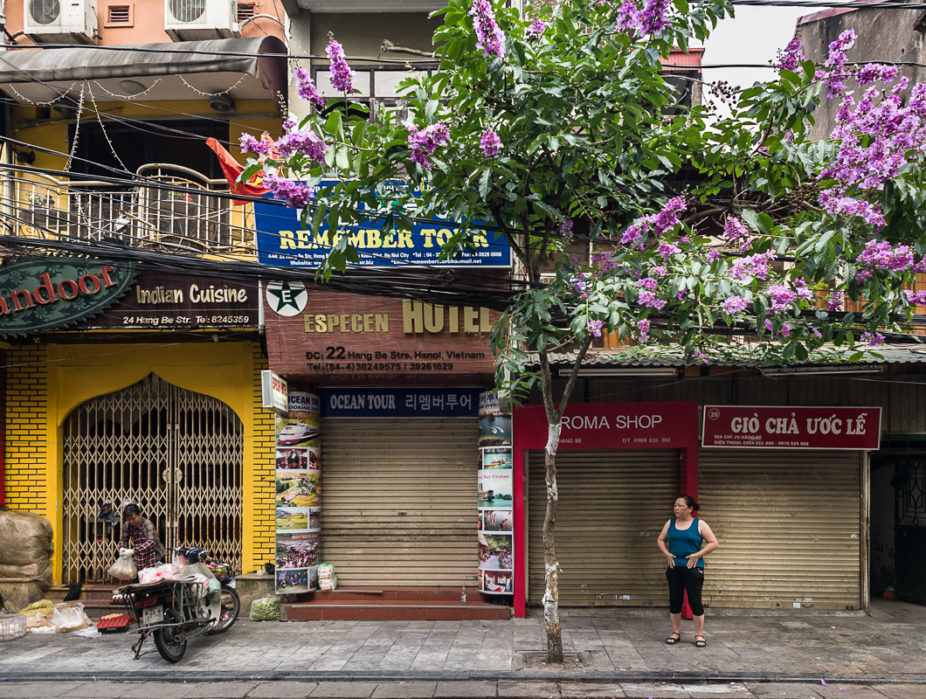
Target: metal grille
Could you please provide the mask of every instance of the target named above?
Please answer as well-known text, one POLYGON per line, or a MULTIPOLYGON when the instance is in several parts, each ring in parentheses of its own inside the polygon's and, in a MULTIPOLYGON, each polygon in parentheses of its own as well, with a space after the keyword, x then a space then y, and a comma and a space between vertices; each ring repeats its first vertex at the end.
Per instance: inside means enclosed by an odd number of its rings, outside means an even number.
POLYGON ((897 498, 897 524, 901 526, 912 526, 916 527, 926 525, 926 458, 922 457, 918 458, 913 457, 898 464, 898 472, 896 492, 897 498))
POLYGON ((97 517, 102 503, 110 500, 118 511, 124 501, 134 500, 154 523, 165 545, 204 545, 218 558, 231 562, 236 569, 241 570, 243 433, 241 422, 230 408, 214 398, 173 386, 152 374, 129 388, 86 401, 69 416, 64 424, 63 578, 66 583, 103 581, 107 567, 113 562, 119 535, 118 524, 97 517))

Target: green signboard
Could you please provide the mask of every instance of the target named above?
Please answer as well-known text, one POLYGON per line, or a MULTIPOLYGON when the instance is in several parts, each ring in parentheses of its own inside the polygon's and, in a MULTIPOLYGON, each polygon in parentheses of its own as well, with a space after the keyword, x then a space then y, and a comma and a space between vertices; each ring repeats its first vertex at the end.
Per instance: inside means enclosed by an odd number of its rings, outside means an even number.
POLYGON ((121 298, 134 281, 137 268, 133 262, 115 262, 93 258, 59 257, 23 257, 0 265, 0 337, 16 336, 70 326, 99 314, 121 298))

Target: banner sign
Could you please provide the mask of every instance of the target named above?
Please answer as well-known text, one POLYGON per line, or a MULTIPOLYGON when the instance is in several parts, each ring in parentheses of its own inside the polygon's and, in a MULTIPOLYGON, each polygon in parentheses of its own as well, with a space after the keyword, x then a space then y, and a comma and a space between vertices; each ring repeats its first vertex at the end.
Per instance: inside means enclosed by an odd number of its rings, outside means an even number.
POLYGON ((321 388, 316 391, 321 397, 323 417, 431 417, 435 418, 472 417, 476 415, 481 389, 477 388, 321 388))
POLYGON ((262 407, 271 409, 280 414, 288 412, 289 406, 288 386, 286 380, 270 370, 261 370, 261 376, 262 398, 262 407))
MULTIPOLYGON (((266 343, 270 367, 279 374, 317 384, 336 376, 356 383, 380 381, 385 377, 415 377, 410 383, 429 383, 415 380, 421 377, 440 377, 430 383, 447 383, 446 375, 453 374, 458 384, 477 383, 476 378, 461 378, 495 373, 495 361, 491 351, 490 332, 498 313, 487 308, 447 306, 412 301, 306 288, 301 281, 270 281, 264 294, 266 343)), ((473 404, 473 415, 478 408, 478 404, 473 404)))
POLYGON ((702 447, 816 449, 839 450, 873 450, 879 448, 881 411, 880 407, 797 407, 775 406, 728 406, 706 405, 703 412, 702 447))
POLYGON ((100 260, 93 258, 74 258, 47 256, 15 259, 0 266, 0 337, 15 336, 33 332, 63 329, 96 316, 114 304, 126 291, 134 280, 137 270, 135 263, 100 260))
MULTIPOLYGON (((442 267, 511 267, 510 247, 500 233, 481 230, 472 233, 475 250, 465 252, 457 259, 438 260, 443 245, 459 228, 455 222, 437 219, 426 222, 414 222, 410 229, 387 230, 383 220, 371 219, 361 224, 342 224, 336 233, 332 234, 326 220, 317 231, 306 230, 300 222, 298 209, 267 202, 255 202, 254 207, 257 229, 257 241, 259 260, 262 264, 288 268, 314 268, 324 261, 335 243, 343 236, 349 236, 359 255, 359 261, 351 265, 366 267, 374 267, 412 264, 442 267)), ((333 184, 333 181, 322 181, 316 188, 333 184)))
POLYGON ((221 278, 189 275, 142 267, 137 280, 117 302, 90 323, 89 328, 164 329, 199 329, 258 326, 259 298, 257 282, 253 280, 226 280, 221 278))
MULTIPOLYGON (((674 449, 685 448, 697 440, 697 404, 693 402, 641 402, 637 403, 570 403, 561 421, 559 449, 674 449)), ((514 410, 515 428, 522 448, 542 448, 546 441, 546 417, 543 405, 526 405, 514 410)))

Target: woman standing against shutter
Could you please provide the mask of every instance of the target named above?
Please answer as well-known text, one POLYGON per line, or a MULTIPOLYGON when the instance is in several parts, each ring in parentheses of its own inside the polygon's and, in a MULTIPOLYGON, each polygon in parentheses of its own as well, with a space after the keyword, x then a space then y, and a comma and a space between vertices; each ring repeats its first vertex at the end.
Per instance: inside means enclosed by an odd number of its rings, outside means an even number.
POLYGON ((687 592, 695 627, 695 646, 701 648, 707 645, 703 635, 704 623, 704 611, 702 603, 702 592, 704 573, 703 557, 718 547, 718 542, 709 525, 693 515, 698 509, 698 504, 691 496, 683 495, 676 499, 673 507, 674 518, 667 521, 658 537, 657 545, 668 561, 666 573, 670 596, 670 616, 673 632, 665 641, 672 646, 680 641, 683 593, 687 592))

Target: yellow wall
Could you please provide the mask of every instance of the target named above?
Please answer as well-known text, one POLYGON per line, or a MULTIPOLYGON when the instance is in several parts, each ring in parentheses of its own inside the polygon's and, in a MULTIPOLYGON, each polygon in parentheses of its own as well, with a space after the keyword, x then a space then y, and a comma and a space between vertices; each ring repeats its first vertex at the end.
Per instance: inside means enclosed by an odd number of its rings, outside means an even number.
POLYGON ((62 422, 76 406, 91 398, 124 389, 153 372, 174 385, 217 398, 234 410, 243 424, 243 572, 251 572, 273 557, 274 531, 273 469, 274 465, 274 434, 272 412, 261 407, 260 370, 268 368, 259 343, 204 343, 166 343, 155 345, 55 345, 12 348, 8 353, 6 408, 7 412, 6 473, 7 504, 14 509, 30 510, 46 516, 53 526, 55 551, 53 562, 56 582, 60 582, 62 537, 60 505, 62 497, 62 422))

